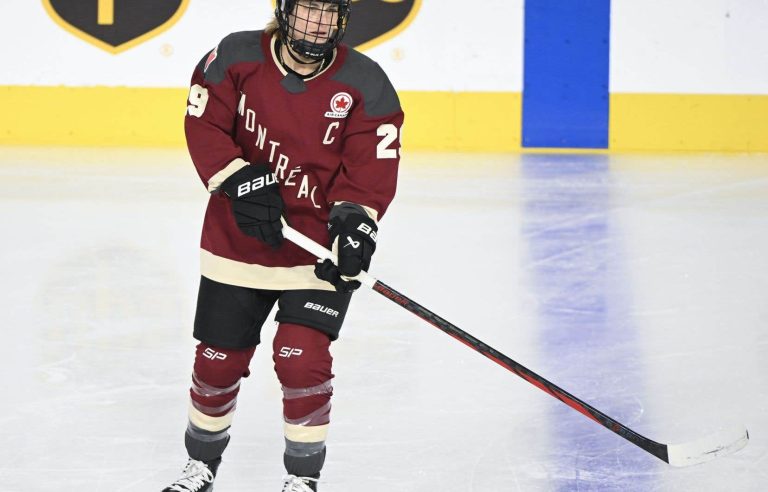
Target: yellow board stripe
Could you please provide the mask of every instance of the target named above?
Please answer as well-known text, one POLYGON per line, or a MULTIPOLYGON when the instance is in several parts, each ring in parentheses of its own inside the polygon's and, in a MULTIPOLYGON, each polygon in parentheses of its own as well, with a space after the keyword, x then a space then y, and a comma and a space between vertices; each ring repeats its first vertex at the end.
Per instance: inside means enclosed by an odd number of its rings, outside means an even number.
POLYGON ((635 150, 716 151, 768 151, 768 95, 716 95, 640 94, 618 93, 610 96, 610 149, 614 151, 635 150))
POLYGON ((0 86, 0 144, 96 146, 179 146, 184 144, 183 119, 186 109, 186 89, 148 89, 117 87, 59 87, 37 86, 0 86))
POLYGON ((451 92, 415 92, 405 91, 399 93, 406 120, 402 132, 403 147, 407 150, 477 151, 499 152, 520 150, 521 133, 521 95, 517 93, 451 92))
MULTIPOLYGON (((183 119, 187 103, 187 89, 97 87, 0 86, 0 139, 0 145, 143 146, 184 146, 183 119)), ((401 92, 400 96, 406 116, 403 138, 405 149, 473 151, 508 151, 520 149, 520 94, 509 93, 401 92)))
MULTIPOLYGON (((187 103, 187 88, 0 86, 0 145, 125 146, 154 147, 180 147, 184 145, 183 120, 187 103)), ((611 94, 610 151, 768 151, 768 95, 735 95, 611 94)), ((437 92, 403 91, 399 93, 406 117, 403 133, 404 150, 508 152, 520 150, 522 99, 520 93, 488 92, 437 92)), ((554 151, 550 149, 525 149, 525 152, 554 151)))

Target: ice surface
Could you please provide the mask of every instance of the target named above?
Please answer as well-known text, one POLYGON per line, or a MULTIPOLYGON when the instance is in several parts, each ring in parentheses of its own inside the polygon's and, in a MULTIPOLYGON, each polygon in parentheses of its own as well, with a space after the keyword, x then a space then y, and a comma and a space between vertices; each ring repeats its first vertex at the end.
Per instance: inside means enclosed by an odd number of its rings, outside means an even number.
MULTIPOLYGON (((768 491, 768 176, 768 155, 503 155, 409 154, 404 157, 398 195, 383 223, 371 273, 473 335, 647 437, 667 443, 689 442, 734 425, 747 425, 752 439, 746 449, 701 465, 677 469, 657 460, 373 292, 357 293, 340 340, 333 345, 335 397, 322 492, 511 491, 768 491)), ((0 151, 1 323, 5 343, 0 365, 3 398, 0 413, 0 491, 157 491, 177 476, 185 460, 183 437, 193 346, 191 331, 198 277, 198 243, 206 195, 184 151, 4 148, 0 151)), ((217 492, 278 490, 282 473, 281 395, 266 345, 258 349, 240 396, 229 448, 217 483, 217 492)), ((268 323, 261 338, 270 340, 275 325, 268 323)))

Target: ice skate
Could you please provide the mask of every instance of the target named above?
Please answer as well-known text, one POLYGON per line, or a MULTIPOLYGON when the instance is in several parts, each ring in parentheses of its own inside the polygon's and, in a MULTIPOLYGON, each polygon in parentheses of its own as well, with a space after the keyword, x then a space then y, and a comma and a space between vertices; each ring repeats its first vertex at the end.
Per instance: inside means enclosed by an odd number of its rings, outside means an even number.
POLYGON ((307 477, 300 477, 293 475, 288 475, 283 478, 283 487, 280 492, 317 492, 317 484, 319 480, 317 478, 307 477))
POLYGON ((194 460, 190 458, 184 468, 181 477, 172 484, 161 491, 164 492, 213 492, 213 483, 217 469, 222 459, 215 460, 208 462, 194 460))

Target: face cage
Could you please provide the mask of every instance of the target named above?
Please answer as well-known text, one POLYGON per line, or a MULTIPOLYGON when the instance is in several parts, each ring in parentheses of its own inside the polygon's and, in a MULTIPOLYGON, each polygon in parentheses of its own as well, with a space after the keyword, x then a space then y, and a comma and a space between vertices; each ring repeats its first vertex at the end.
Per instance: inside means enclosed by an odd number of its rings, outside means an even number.
MULTIPOLYGON (((275 13, 283 40, 288 43, 295 52, 304 57, 314 60, 319 60, 323 58, 339 44, 345 32, 350 12, 350 0, 320 1, 323 6, 318 19, 331 15, 326 10, 326 5, 338 5, 337 23, 333 24, 320 24, 321 28, 328 28, 332 33, 325 42, 317 43, 318 36, 295 29, 295 23, 299 18, 294 14, 298 1, 294 0, 278 0, 278 6, 275 13)), ((307 19, 301 18, 301 20, 309 21, 307 19)))

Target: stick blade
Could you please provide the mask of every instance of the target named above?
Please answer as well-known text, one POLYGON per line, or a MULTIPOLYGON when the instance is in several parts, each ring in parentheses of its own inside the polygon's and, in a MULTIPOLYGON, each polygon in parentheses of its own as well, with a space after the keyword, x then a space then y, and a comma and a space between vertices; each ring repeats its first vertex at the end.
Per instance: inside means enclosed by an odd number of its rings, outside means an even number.
POLYGON ((668 446, 668 463, 673 466, 682 467, 703 463, 721 456, 729 455, 743 448, 748 444, 749 436, 747 429, 743 427, 733 427, 692 442, 668 446))

